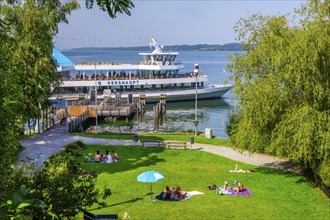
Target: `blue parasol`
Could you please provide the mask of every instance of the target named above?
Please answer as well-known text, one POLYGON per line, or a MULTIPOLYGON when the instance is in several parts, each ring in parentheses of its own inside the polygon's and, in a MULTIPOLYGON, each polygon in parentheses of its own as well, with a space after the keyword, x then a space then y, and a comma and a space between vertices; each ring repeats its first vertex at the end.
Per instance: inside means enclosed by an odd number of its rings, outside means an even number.
POLYGON ((154 171, 148 171, 141 173, 137 178, 137 180, 140 182, 149 182, 150 184, 150 189, 151 201, 153 201, 152 198, 152 193, 153 195, 152 188, 152 182, 157 182, 164 179, 164 177, 161 173, 154 171))

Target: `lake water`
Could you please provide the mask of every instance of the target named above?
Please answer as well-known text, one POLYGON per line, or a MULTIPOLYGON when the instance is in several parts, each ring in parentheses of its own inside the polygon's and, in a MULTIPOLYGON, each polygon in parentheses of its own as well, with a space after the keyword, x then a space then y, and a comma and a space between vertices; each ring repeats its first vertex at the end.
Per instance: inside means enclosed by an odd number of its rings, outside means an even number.
MULTIPOLYGON (((132 127, 128 128, 131 132, 142 131, 157 131, 171 131, 196 130, 193 122, 195 118, 195 101, 186 101, 184 102, 167 103, 167 112, 161 123, 156 127, 154 122, 152 108, 154 104, 148 105, 146 114, 144 118, 138 122, 136 121, 132 127)), ((228 79, 229 73, 225 69, 228 61, 227 57, 235 52, 221 51, 181 51, 176 59, 182 61, 186 68, 181 72, 193 72, 194 64, 199 63, 200 74, 207 74, 211 84, 219 83, 223 84, 228 79)), ((225 123, 230 112, 235 106, 235 95, 229 91, 221 99, 203 100, 198 100, 198 121, 199 119, 198 131, 204 132, 206 128, 211 128, 214 136, 227 138, 228 137, 225 131, 225 123)), ((108 62, 117 61, 123 63, 135 63, 142 60, 137 51, 108 51, 100 49, 87 49, 89 50, 73 51, 75 50, 61 51, 75 63, 80 63, 84 61, 89 61, 108 62)))

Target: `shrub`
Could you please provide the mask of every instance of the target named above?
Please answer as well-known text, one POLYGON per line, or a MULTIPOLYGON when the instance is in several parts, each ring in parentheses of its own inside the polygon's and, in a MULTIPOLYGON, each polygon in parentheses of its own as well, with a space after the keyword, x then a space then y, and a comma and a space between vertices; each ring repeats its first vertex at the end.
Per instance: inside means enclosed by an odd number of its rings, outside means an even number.
POLYGON ((319 172, 319 175, 322 180, 322 182, 325 186, 329 188, 330 186, 330 160, 326 160, 328 161, 325 161, 321 164, 319 172))
POLYGON ((38 199, 45 202, 46 206, 52 207, 52 212, 59 216, 61 218, 73 217, 83 210, 84 207, 90 206, 96 203, 102 206, 106 204, 97 198, 107 198, 111 192, 109 188, 104 189, 102 194, 96 187, 97 177, 95 174, 83 176, 73 175, 72 172, 72 167, 75 159, 71 154, 67 154, 58 157, 54 157, 45 162, 44 166, 36 174, 33 178, 33 186, 38 193, 38 199))
POLYGON ((78 141, 71 143, 65 146, 64 149, 65 147, 65 152, 68 153, 69 153, 74 156, 81 156, 82 154, 82 149, 83 151, 86 147, 85 144, 81 141, 78 141))

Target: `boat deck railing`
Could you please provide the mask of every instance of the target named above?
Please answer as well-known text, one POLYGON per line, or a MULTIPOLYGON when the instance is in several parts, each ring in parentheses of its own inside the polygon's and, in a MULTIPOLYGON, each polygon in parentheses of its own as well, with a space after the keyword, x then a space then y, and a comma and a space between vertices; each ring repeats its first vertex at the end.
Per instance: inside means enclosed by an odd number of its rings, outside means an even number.
MULTIPOLYGON (((152 79, 163 79, 182 78, 194 78, 194 76, 192 72, 188 72, 183 74, 167 75, 163 75, 159 74, 153 75, 149 75, 143 76, 138 74, 134 75, 131 75, 131 77, 127 76, 128 75, 122 76, 108 77, 103 74, 100 76, 96 75, 96 80, 100 81, 105 80, 134 80, 147 79, 145 80, 152 79)), ((88 76, 78 75, 70 78, 70 81, 91 81, 95 80, 95 76, 88 76)), ((204 76, 200 74, 199 77, 200 77, 204 76)))

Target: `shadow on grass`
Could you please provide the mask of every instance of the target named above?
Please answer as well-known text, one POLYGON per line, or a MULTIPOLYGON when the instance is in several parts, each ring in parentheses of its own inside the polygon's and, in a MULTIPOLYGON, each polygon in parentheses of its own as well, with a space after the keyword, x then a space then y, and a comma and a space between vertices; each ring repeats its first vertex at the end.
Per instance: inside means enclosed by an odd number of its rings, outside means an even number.
POLYGON ((166 149, 162 148, 154 147, 128 146, 119 146, 97 145, 90 145, 84 150, 83 155, 93 154, 98 150, 100 150, 101 154, 104 154, 106 150, 118 152, 117 153, 119 157, 119 162, 111 163, 95 163, 87 162, 84 156, 77 157, 77 160, 81 163, 83 168, 87 170, 94 170, 97 174, 104 173, 111 173, 122 172, 135 169, 141 167, 146 167, 150 166, 155 165, 162 162, 166 162, 165 158, 161 158, 157 155, 166 149))
POLYGON ((136 202, 140 200, 144 200, 144 198, 136 198, 134 199, 133 199, 117 203, 101 207, 90 209, 87 211, 92 211, 99 210, 105 208, 112 207, 124 204, 136 202))
POLYGON ((290 178, 291 177, 300 177, 296 182, 297 184, 308 183, 313 187, 317 187, 314 181, 314 178, 304 170, 302 168, 296 167, 298 165, 294 165, 290 164, 292 162, 276 162, 278 163, 276 164, 280 166, 273 166, 274 165, 267 167, 256 167, 255 171, 263 174, 282 175, 283 175, 290 178))

